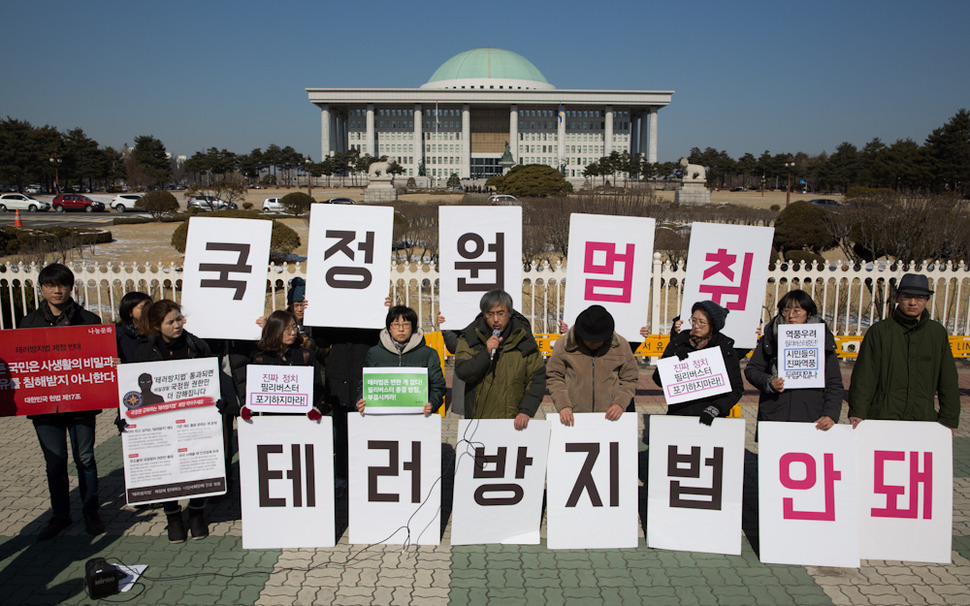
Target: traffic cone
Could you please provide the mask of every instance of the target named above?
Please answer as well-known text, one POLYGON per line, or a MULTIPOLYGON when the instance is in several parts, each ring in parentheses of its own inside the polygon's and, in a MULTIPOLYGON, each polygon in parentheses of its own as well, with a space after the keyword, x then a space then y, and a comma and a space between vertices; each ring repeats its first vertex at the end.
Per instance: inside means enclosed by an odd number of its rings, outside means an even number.
POLYGON ((15 221, 14 226, 17 227, 23 227, 23 223, 22 223, 19 209, 17 209, 15 215, 15 221))

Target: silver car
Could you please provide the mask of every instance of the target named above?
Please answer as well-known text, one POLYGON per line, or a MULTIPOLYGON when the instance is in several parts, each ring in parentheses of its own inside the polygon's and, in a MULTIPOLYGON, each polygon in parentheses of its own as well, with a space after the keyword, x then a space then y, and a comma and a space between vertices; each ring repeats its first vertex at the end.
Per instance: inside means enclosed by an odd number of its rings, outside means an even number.
POLYGON ((225 201, 215 196, 207 196, 201 196, 193 197, 188 200, 187 209, 197 208, 204 211, 231 209, 237 209, 237 204, 225 201))
POLYGON ((14 210, 25 210, 29 212, 42 211, 47 211, 52 207, 48 201, 41 201, 25 194, 15 193, 9 193, 0 196, 0 211, 14 210))

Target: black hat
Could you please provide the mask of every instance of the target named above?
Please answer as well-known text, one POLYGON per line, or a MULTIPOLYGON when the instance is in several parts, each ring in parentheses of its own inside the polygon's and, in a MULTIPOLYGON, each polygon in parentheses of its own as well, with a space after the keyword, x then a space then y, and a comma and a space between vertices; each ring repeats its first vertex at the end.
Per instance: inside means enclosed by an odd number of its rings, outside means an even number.
POLYGON ((701 308, 709 318, 713 332, 719 332, 724 328, 726 317, 729 312, 729 310, 712 301, 704 301, 696 302, 691 309, 692 313, 701 308))
POLYGON ((612 339, 615 326, 614 320, 610 313, 601 305, 594 305, 581 312, 577 318, 575 325, 576 335, 582 339, 591 343, 604 342, 612 339))
POLYGON ((291 280, 290 288, 287 294, 287 304, 291 305, 295 302, 303 302, 305 295, 305 279, 298 277, 296 277, 291 280))
POLYGON ((929 282, 927 277, 923 275, 910 273, 904 275, 899 281, 896 287, 896 292, 929 296, 935 292, 929 288, 929 282))

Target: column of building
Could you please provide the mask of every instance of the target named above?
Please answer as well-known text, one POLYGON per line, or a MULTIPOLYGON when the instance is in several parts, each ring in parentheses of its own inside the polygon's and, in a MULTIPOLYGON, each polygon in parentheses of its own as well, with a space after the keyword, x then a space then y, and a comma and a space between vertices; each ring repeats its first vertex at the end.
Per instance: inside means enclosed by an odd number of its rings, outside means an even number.
POLYGON ((565 146, 566 124, 566 109, 560 104, 556 117, 558 126, 557 133, 557 153, 556 166, 557 170, 562 169, 562 166, 565 162, 565 146))
POLYGON ((467 103, 462 106, 462 134, 460 147, 461 151, 461 160, 459 173, 459 177, 463 179, 469 178, 471 173, 470 166, 470 141, 471 137, 470 130, 470 107, 467 103))
POLYGON ((650 108, 648 113, 649 127, 649 137, 646 156, 647 163, 656 163, 658 154, 658 115, 657 108, 650 108))
POLYGON ((605 111, 604 138, 604 156, 609 156, 613 149, 614 109, 613 111, 613 106, 606 106, 605 111))
POLYGON ((362 152, 362 155, 367 154, 371 156, 376 156, 375 143, 374 114, 374 104, 366 104, 366 123, 365 140, 362 152))
POLYGON ((331 143, 331 130, 332 122, 328 104, 321 106, 321 161, 330 155, 332 150, 331 143))
POLYGON ((421 173, 419 168, 424 156, 422 121, 423 116, 422 111, 422 106, 419 104, 415 104, 413 112, 413 143, 412 172, 413 176, 417 176, 421 173))
POLYGON ((518 118, 519 114, 517 105, 512 104, 510 108, 509 120, 510 124, 509 141, 510 151, 513 159, 517 164, 519 161, 519 141, 518 118))

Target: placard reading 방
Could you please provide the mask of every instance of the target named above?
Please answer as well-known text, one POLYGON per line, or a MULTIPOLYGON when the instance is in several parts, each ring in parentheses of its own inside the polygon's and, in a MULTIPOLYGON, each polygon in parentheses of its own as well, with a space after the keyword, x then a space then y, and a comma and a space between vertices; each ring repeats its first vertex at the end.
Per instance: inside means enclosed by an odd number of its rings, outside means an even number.
POLYGON ((191 497, 215 496, 226 493, 226 476, 221 414, 215 405, 219 395, 219 381, 217 357, 125 364, 118 366, 119 415, 129 424, 122 434, 127 504, 138 504, 168 501, 191 497))
POLYGON ((288 413, 298 414, 307 412, 312 408, 313 396, 313 376, 314 368, 309 366, 282 366, 249 364, 246 371, 246 406, 255 412, 288 413))
POLYGON ((820 388, 825 386, 824 354, 825 326, 820 324, 786 324, 778 326, 778 374, 785 382, 784 389, 813 388, 820 388))
POLYGON ((678 404, 730 391, 731 387, 722 353, 718 346, 706 349, 690 352, 686 360, 680 360, 676 357, 669 357, 658 360, 657 366, 663 386, 663 394, 668 405, 678 404))
POLYGON ((363 396, 366 414, 388 414, 421 413, 428 402, 428 373, 426 368, 389 367, 372 367, 363 369, 363 396))

